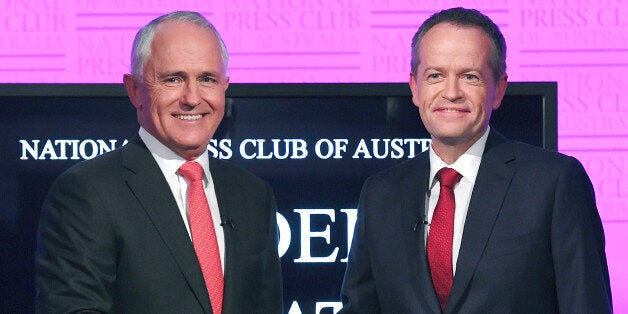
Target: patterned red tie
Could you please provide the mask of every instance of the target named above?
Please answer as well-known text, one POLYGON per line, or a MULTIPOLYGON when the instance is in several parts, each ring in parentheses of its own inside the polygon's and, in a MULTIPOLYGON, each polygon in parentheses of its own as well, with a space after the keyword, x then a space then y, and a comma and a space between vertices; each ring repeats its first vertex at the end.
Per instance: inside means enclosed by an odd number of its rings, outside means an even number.
POLYGON ((450 168, 443 168, 437 173, 437 177, 440 182, 440 194, 433 214, 428 237, 427 252, 432 280, 441 308, 444 312, 447 305, 447 301, 453 282, 453 269, 452 256, 455 202, 455 198, 453 188, 462 177, 458 172, 450 168))
POLYGON ((224 280, 222 270, 219 250, 213 221, 202 181, 203 169, 201 165, 196 162, 192 162, 188 161, 179 168, 179 173, 188 180, 188 199, 189 221, 193 244, 201 268, 213 311, 213 313, 221 313, 223 300, 224 286, 224 280))

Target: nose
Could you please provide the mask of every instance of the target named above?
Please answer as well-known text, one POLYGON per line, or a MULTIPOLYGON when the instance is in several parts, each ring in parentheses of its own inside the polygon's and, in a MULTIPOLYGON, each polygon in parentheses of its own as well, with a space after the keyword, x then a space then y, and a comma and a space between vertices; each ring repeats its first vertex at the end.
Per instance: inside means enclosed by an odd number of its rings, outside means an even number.
POLYGON ((191 83, 186 84, 186 86, 183 97, 183 103, 186 105, 194 107, 199 105, 201 103, 202 99, 200 95, 200 92, 198 84, 194 82, 189 82, 191 83))
POLYGON ((459 85, 460 83, 457 77, 453 76, 451 76, 446 79, 444 88, 442 92, 442 97, 452 102, 453 102, 461 98, 462 98, 462 92, 459 85))

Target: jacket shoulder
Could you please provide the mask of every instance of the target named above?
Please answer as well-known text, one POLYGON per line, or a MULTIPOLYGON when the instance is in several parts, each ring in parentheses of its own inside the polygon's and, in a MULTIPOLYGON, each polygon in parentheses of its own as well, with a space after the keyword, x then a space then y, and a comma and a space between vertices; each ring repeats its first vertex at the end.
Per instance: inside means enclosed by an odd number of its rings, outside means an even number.
POLYGON ((232 183, 244 187, 257 187, 261 188, 267 185, 267 183, 251 172, 235 164, 214 158, 209 159, 210 170, 213 178, 219 181, 232 183))

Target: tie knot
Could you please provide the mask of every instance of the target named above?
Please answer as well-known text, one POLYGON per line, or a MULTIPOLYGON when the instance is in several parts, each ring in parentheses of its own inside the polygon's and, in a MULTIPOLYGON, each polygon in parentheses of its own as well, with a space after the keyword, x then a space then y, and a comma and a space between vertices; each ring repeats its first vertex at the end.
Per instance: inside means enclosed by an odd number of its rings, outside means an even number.
POLYGON ((438 179, 440 182, 441 187, 446 186, 444 187, 452 188, 462 177, 462 175, 455 170, 451 168, 442 168, 437 174, 438 179))
POLYGON ((179 168, 178 172, 184 177, 191 182, 196 181, 202 180, 203 170, 202 166, 199 163, 191 161, 187 161, 179 168))

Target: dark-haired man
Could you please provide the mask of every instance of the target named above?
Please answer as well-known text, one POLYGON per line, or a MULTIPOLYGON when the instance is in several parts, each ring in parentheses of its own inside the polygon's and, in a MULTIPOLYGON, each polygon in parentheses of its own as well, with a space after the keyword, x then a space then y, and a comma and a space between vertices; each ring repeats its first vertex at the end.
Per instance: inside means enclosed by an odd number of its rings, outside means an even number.
POLYGON ((422 24, 412 41, 412 66, 409 83, 415 105, 432 140, 430 150, 408 161, 370 177, 364 184, 358 208, 358 218, 342 290, 343 313, 612 313, 611 294, 604 245, 604 235, 591 183, 581 164, 575 158, 509 140, 489 126, 491 112, 499 107, 507 86, 505 41, 498 27, 486 16, 475 10, 453 8, 436 13, 422 24))

